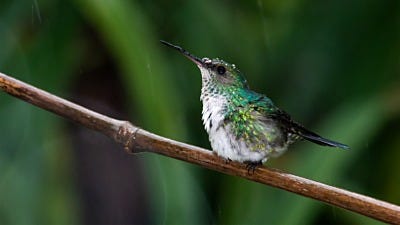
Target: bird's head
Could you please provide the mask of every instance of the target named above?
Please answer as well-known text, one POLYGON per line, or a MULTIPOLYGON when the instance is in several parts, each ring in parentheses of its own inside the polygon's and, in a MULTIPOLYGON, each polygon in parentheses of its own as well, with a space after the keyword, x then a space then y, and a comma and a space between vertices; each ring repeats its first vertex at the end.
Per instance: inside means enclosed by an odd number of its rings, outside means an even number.
POLYGON ((197 65, 201 72, 203 84, 204 85, 216 86, 224 88, 225 87, 246 88, 247 90, 248 87, 246 79, 244 77, 234 64, 230 64, 222 60, 217 58, 213 59, 205 58, 200 59, 200 58, 193 55, 187 51, 180 47, 169 43, 164 41, 160 41, 164 44, 179 51, 197 65))

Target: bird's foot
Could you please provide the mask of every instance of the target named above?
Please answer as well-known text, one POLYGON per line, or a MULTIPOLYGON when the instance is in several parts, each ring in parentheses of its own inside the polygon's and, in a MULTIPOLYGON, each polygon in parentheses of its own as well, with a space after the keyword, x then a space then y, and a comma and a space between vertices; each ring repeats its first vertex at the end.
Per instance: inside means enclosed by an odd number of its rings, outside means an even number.
POLYGON ((225 164, 227 164, 233 161, 229 158, 225 158, 225 164))
POLYGON ((244 163, 246 164, 246 168, 249 174, 255 174, 254 173, 257 167, 263 165, 262 161, 255 161, 257 162, 251 161, 245 161, 244 163), (251 173, 250 172, 251 170, 251 173))

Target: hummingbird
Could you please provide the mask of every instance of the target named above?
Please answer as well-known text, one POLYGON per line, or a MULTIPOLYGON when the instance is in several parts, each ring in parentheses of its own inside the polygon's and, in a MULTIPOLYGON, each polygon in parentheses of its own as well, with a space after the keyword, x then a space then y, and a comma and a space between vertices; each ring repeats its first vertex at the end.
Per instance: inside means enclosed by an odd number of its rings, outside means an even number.
POLYGON ((234 161, 245 163, 248 170, 254 170, 272 157, 278 157, 287 150, 289 145, 300 140, 306 140, 324 146, 335 147, 343 149, 349 149, 347 145, 324 138, 317 134, 307 129, 302 125, 292 119, 290 115, 275 105, 269 97, 251 90, 244 76, 234 64, 230 64, 218 58, 200 58, 193 55, 181 47, 172 44, 162 40, 159 40, 164 44, 180 52, 197 65, 201 73, 202 83, 200 99, 203 105, 202 112, 202 119, 205 129, 209 136, 209 140, 213 151, 219 156, 229 161, 234 161))

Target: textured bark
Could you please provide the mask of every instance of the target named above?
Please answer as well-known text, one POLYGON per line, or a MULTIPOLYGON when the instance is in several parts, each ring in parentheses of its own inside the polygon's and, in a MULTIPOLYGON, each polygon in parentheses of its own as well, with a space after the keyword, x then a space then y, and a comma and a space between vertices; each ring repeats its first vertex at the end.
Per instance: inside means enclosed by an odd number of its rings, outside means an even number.
POLYGON ((69 119, 91 129, 95 130, 108 136, 118 143, 122 144, 128 153, 147 152, 152 152, 199 165, 203 167, 231 175, 236 176, 289 191, 301 195, 308 197, 355 212, 368 216, 375 219, 394 224, 400 224, 400 207, 396 205, 355 193, 280 171, 263 167, 256 168, 254 173, 249 173, 245 165, 234 162, 229 162, 217 156, 208 150, 171 140, 151 133, 137 127, 126 121, 117 120, 92 111, 17 80, 6 75, 0 73, 0 88, 9 94, 42 108, 69 119))

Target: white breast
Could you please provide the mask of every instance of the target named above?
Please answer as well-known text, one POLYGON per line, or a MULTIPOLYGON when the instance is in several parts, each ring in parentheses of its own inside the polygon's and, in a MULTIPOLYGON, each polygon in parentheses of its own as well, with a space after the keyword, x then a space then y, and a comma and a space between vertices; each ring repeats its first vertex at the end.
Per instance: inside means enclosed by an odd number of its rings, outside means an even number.
POLYGON ((224 118, 226 102, 226 98, 220 95, 214 96, 206 95, 202 94, 201 97, 203 104, 202 118, 204 126, 209 135, 210 144, 214 152, 223 158, 241 162, 248 161, 260 161, 265 159, 267 152, 263 151, 250 151, 243 141, 238 141, 236 137, 233 136, 233 132, 231 130, 231 125, 224 123, 224 118))
POLYGON ((220 126, 224 119, 224 113, 225 109, 224 106, 226 106, 226 99, 222 96, 210 96, 201 94, 201 99, 203 103, 202 118, 204 126, 209 135, 210 134, 217 129, 218 126, 220 126))

